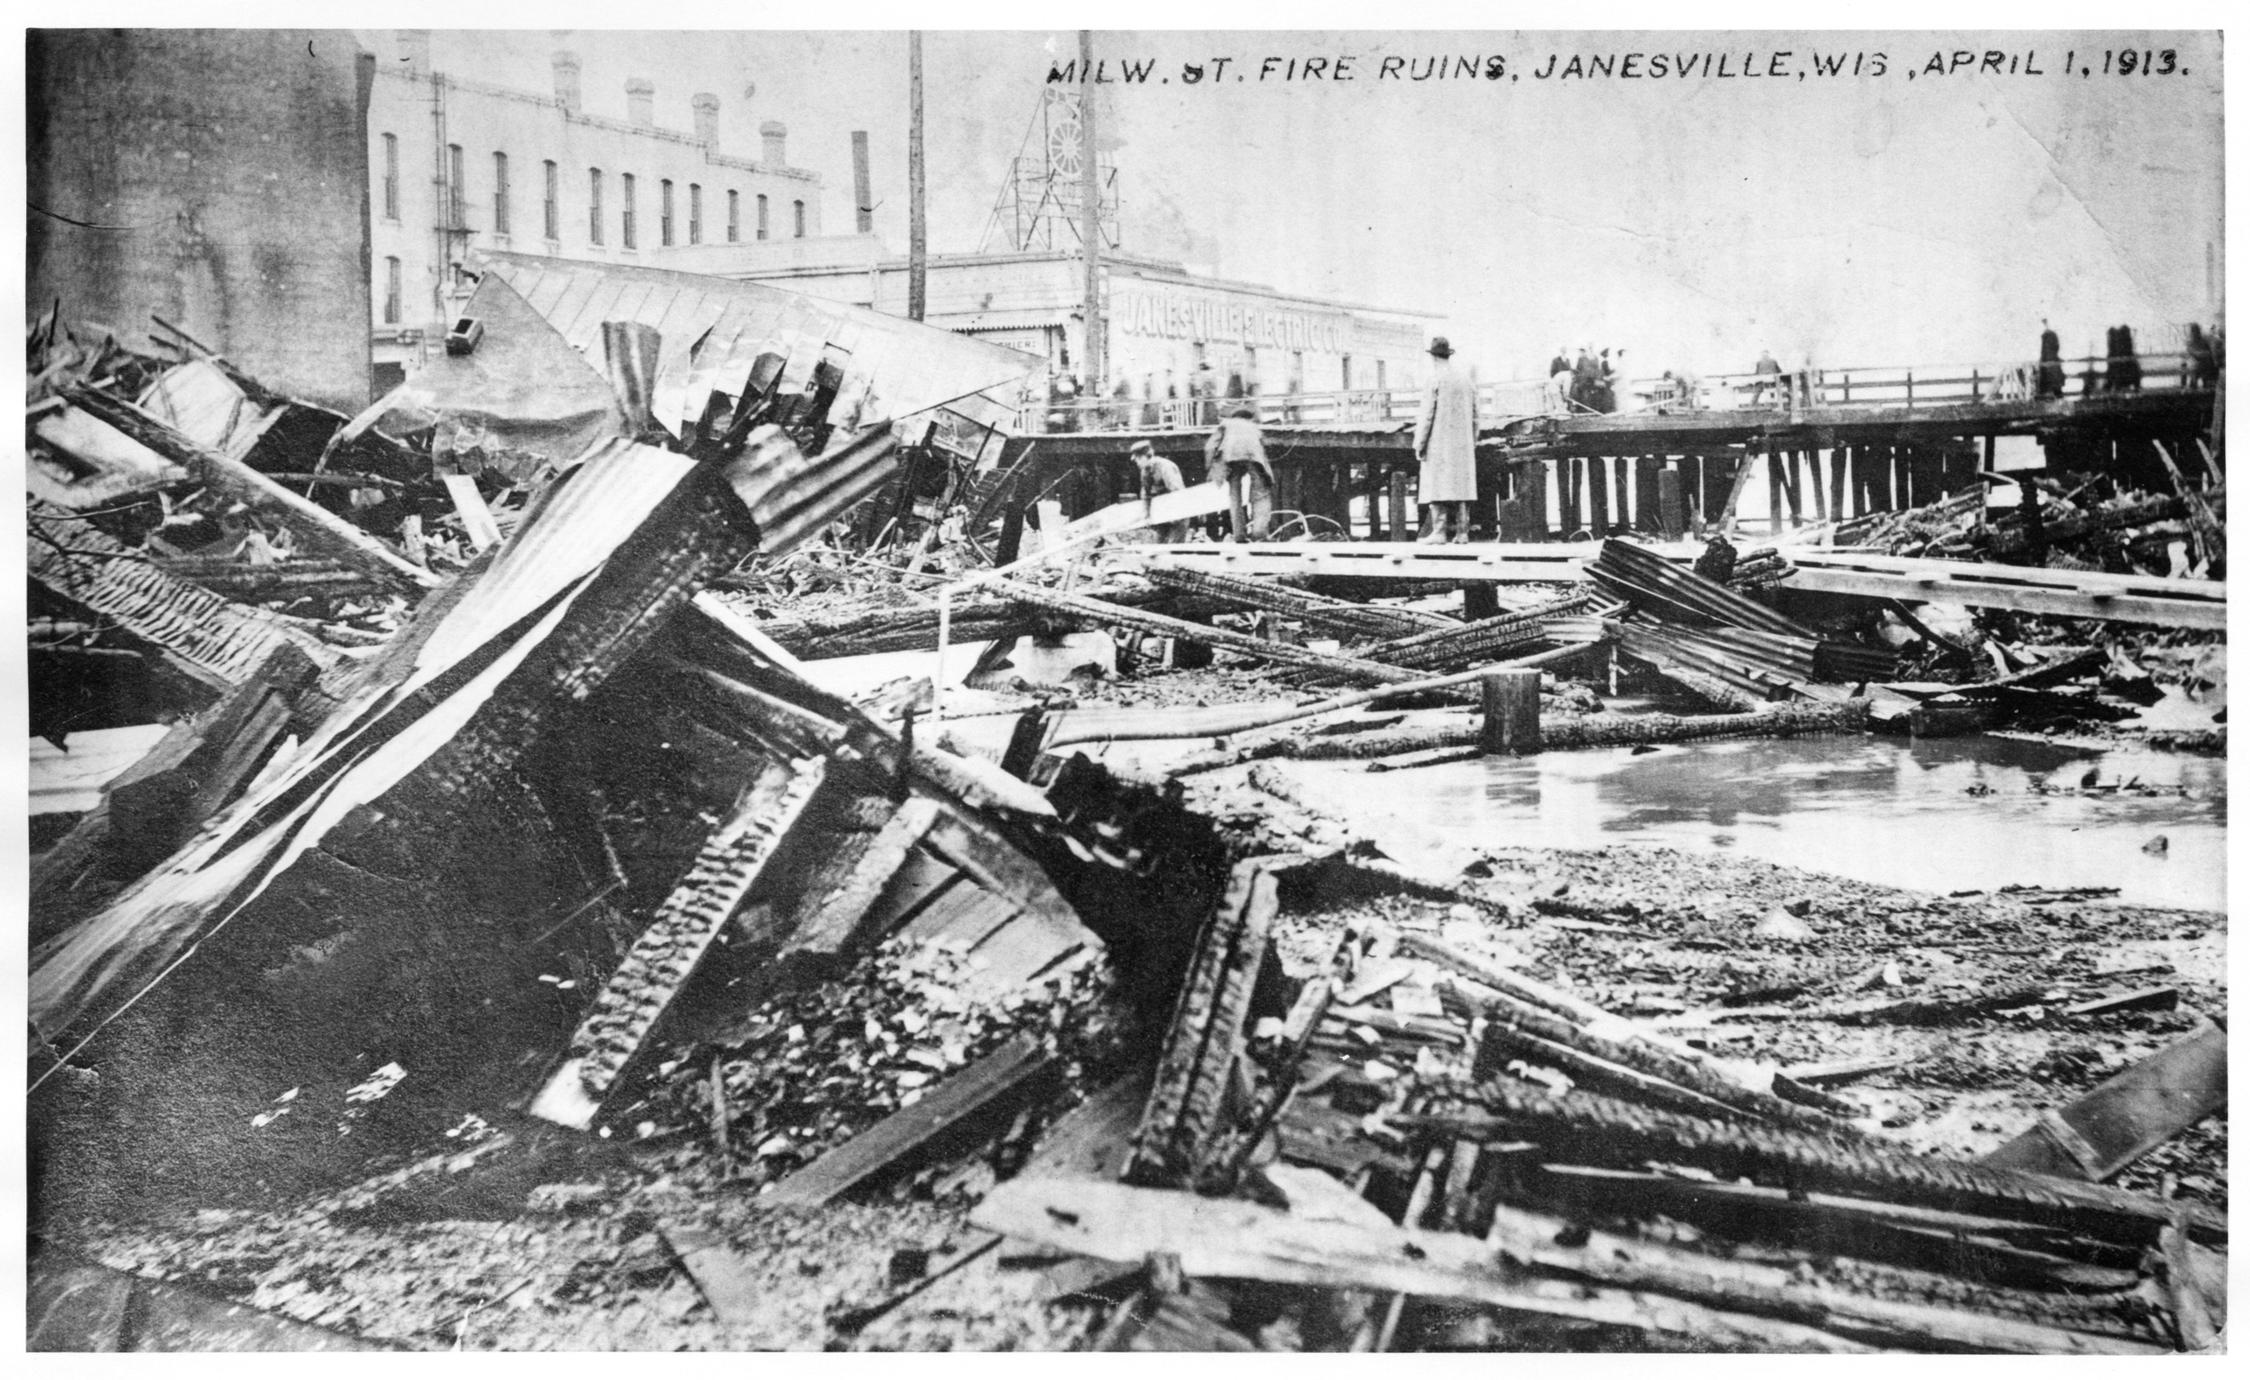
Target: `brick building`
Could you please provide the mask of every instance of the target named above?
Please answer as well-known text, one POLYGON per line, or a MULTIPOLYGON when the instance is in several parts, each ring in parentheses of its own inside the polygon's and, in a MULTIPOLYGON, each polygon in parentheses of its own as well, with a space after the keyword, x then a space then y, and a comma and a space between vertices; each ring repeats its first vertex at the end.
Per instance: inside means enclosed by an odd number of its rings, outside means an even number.
POLYGON ((773 120, 761 125, 762 149, 755 159, 720 150, 718 96, 701 92, 693 96, 694 129, 681 132, 654 123, 655 83, 636 77, 620 93, 624 119, 590 111, 580 88, 580 61, 572 52, 555 53, 551 93, 526 92, 437 71, 431 64, 428 30, 403 30, 387 37, 370 106, 365 149, 373 201, 372 338, 378 381, 386 385, 442 344, 444 330, 474 285, 460 271, 475 248, 593 261, 674 267, 667 254, 702 244, 748 246, 820 236, 822 178, 787 162, 785 125, 773 120))
POLYGON ((66 320, 98 322, 125 333, 147 333, 155 312, 277 390, 350 412, 365 404, 369 386, 369 346, 362 327, 369 301, 367 113, 373 61, 346 32, 310 30, 30 30, 27 39, 27 311, 36 317, 60 299, 66 320))

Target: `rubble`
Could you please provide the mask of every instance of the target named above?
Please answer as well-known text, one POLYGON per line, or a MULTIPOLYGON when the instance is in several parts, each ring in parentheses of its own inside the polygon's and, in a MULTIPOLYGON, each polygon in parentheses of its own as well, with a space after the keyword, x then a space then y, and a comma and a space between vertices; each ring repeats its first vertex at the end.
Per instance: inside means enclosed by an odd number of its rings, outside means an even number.
MULTIPOLYGON (((1603 543, 1578 579, 1438 585, 1180 569, 1138 530, 1218 510, 1211 485, 1146 504, 1030 495, 1008 403, 1029 357, 747 283, 497 254, 470 308, 486 331, 350 421, 269 393, 172 329, 139 343, 42 319, 32 333, 32 571, 51 654, 117 652, 156 672, 151 739, 33 869, 31 1118, 46 1266, 92 1303, 85 1345, 118 1342, 117 1299, 204 1290, 272 1317, 181 1344, 441 1347, 1026 1346, 1148 1350, 1511 1349, 1945 1350, 2126 1355, 2207 1348, 2225 1325, 2223 918, 2118 904, 2113 889, 2023 887, 1937 898, 1739 861, 1624 850, 1430 850, 1397 820, 1324 817, 1295 763, 1352 760, 1383 772, 1496 757, 1808 735, 2120 734, 2223 751, 2224 646, 2215 634, 1793 588, 1821 547, 1603 543), (960 653, 991 641, 967 690, 920 668, 854 695, 822 664, 877 653, 960 653), (1042 676, 1005 660, 1020 639, 1107 641, 1095 673, 1042 676)), ((1827 529, 1826 550, 2221 573, 2223 488, 2153 496, 2041 473, 2015 479, 2040 501, 1993 520, 1976 492, 1827 529)), ((2094 774, 2046 794, 2132 801, 2171 790, 2094 774)))

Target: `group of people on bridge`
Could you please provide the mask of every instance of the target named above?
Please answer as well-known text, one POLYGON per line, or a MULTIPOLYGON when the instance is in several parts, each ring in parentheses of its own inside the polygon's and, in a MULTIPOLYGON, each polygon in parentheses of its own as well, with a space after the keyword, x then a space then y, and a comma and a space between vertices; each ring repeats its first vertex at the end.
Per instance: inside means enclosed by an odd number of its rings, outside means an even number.
POLYGON ((1566 347, 1559 347, 1548 368, 1549 388, 1554 395, 1553 404, 1557 410, 1604 414, 1618 411, 1617 388, 1621 378, 1624 350, 1616 349, 1614 361, 1610 348, 1603 348, 1597 357, 1590 347, 1581 345, 1574 360, 1566 347))
MULTIPOLYGON (((2106 328, 2104 354, 2086 360, 2080 376, 2081 396, 2141 392, 2144 368, 2131 326, 2121 325, 2106 328)), ((2223 331, 2215 324, 2206 329, 2201 323, 2188 323, 2183 347, 2187 365, 2180 384, 2193 389, 2215 388, 2223 365, 2223 331)), ((2067 380, 2060 339, 2050 323, 2043 318, 2035 394, 2039 400, 2064 398, 2067 380)))
MULTIPOLYGON (((1422 543, 1469 541, 1473 506, 1478 498, 1475 449, 1479 418, 1475 375, 1453 360, 1454 351, 1446 337, 1435 337, 1427 349, 1434 363, 1413 436, 1419 475, 1417 494, 1423 512, 1422 543)), ((1237 542, 1261 541, 1270 534, 1277 484, 1254 407, 1237 402, 1219 418, 1205 442, 1206 474, 1227 489, 1229 529, 1237 542)), ((1177 462, 1158 454, 1152 441, 1136 440, 1129 450, 1145 515, 1153 516, 1158 498, 1187 487, 1177 462)), ((1186 541, 1188 521, 1177 519, 1152 524, 1159 541, 1186 541)))

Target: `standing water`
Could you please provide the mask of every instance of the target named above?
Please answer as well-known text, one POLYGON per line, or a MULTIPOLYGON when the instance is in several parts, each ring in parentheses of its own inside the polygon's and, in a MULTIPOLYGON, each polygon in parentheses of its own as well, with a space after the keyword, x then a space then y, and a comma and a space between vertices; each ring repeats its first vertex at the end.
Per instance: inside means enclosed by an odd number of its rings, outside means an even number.
POLYGON ((1775 863, 1936 893, 2010 885, 2116 887, 2126 903, 2225 910, 2225 760, 2134 750, 2103 751, 2013 739, 1969 736, 1920 740, 1868 737, 1742 740, 1671 746, 1638 755, 1628 748, 1560 752, 1526 758, 1491 758, 1371 775, 1360 764, 1292 763, 1311 800, 1343 816, 1398 816, 1463 845, 1577 848, 1626 843, 1732 851, 1775 863), (2102 791, 2132 781, 2132 791, 2102 791), (2161 834, 2167 847, 2146 849, 2161 834))

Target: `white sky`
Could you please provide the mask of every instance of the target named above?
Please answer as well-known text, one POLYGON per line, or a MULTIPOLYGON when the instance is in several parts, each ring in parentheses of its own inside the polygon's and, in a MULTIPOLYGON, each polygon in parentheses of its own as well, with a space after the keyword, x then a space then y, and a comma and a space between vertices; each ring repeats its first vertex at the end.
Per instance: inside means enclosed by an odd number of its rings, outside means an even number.
MULTIPOLYGON (((1234 277, 1379 305, 1440 311, 1487 378, 1534 373, 1560 343, 1623 346, 1632 371, 1745 369, 1761 348, 1831 364, 1976 362, 2029 356, 2042 314, 2052 318, 2072 353, 2095 346, 2109 323, 2168 324, 2212 315, 2205 254, 2219 252, 2222 167, 2218 40, 2211 34, 1488 33, 1319 34, 1101 32, 1097 55, 1153 59, 1171 84, 1105 88, 1104 112, 1118 140, 1127 245, 1234 277), (1885 77, 1537 81, 1549 53, 1712 53, 1769 64, 1778 49, 1803 69, 1814 51, 1888 54, 1885 77), (1383 55, 1505 54, 1513 80, 1374 81, 1383 55), (1906 77, 1938 51, 2031 53, 2046 75, 1906 77), (1258 81, 1261 59, 1355 54, 1354 83, 1258 81), (2175 49, 2186 75, 2101 77, 2099 49, 2175 49), (1181 65, 1221 55, 1250 80, 1181 83, 1181 65), (2095 52, 2093 78, 2060 75, 2065 49, 2095 52)), ((760 120, 788 123, 791 161, 824 172, 829 231, 851 228, 850 130, 870 130, 878 233, 897 251, 906 241, 907 58, 904 33, 651 33, 533 30, 435 35, 439 66, 545 91, 556 46, 580 52, 587 109, 622 116, 628 76, 656 81, 659 122, 686 129, 695 90, 721 95, 724 143, 754 155, 760 120)), ((1076 56, 1076 32, 931 32, 925 50, 933 250, 973 249, 1034 112, 1052 58, 1076 56)))

